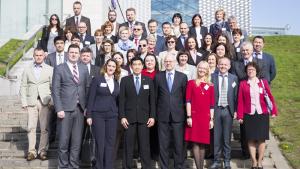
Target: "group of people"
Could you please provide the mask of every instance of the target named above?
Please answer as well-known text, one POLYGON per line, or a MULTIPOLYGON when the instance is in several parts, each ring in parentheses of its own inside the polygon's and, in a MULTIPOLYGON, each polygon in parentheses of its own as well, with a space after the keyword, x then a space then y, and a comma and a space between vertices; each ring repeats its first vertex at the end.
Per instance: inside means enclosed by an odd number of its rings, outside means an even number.
POLYGON ((278 113, 276 105, 270 89, 270 83, 277 76, 273 56, 262 51, 265 43, 263 36, 255 36, 252 42, 248 41, 247 34, 237 26, 237 19, 233 16, 229 17, 227 22, 224 10, 217 10, 215 14, 216 22, 208 28, 203 25, 201 14, 195 14, 192 19, 192 26, 183 21, 180 13, 173 14, 172 22, 161 23, 163 35, 157 34, 158 22, 151 18, 148 23, 148 32, 144 23, 135 20, 136 12, 134 8, 127 8, 126 13, 127 22, 120 24, 116 22, 117 13, 111 9, 108 13, 108 20, 91 36, 90 20, 81 14, 82 4, 77 0, 73 5, 74 16, 67 19, 64 31, 60 26, 60 21, 56 14, 51 15, 49 23, 43 30, 43 35, 38 47, 33 51, 34 63, 24 70, 20 90, 23 108, 28 111, 28 134, 29 146, 27 160, 31 161, 38 157, 42 160, 47 160, 47 152, 49 144, 49 137, 58 130, 58 168, 79 168, 81 146, 84 127, 90 125, 96 141, 96 162, 94 168, 101 169, 113 169, 120 143, 123 143, 123 169, 133 169, 133 159, 136 146, 143 169, 151 168, 151 159, 159 161, 159 166, 163 169, 169 168, 170 153, 174 159, 174 168, 179 169, 184 168, 187 144, 191 147, 197 169, 204 168, 205 146, 211 145, 214 159, 210 169, 218 169, 223 165, 225 169, 230 169, 231 151, 231 135, 233 120, 237 118, 241 127, 241 144, 244 156, 250 155, 253 169, 263 169, 262 163, 265 147, 265 140, 269 139, 269 116, 275 117, 278 113), (40 123, 41 135, 39 147, 35 148, 37 127, 40 123))

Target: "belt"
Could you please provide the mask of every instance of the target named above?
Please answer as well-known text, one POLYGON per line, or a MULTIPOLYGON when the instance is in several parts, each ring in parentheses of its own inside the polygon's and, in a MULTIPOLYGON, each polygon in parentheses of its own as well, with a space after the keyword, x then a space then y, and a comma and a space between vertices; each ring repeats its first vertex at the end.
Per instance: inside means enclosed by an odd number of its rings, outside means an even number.
POLYGON ((225 109, 229 108, 228 104, 227 106, 218 106, 219 109, 225 109))

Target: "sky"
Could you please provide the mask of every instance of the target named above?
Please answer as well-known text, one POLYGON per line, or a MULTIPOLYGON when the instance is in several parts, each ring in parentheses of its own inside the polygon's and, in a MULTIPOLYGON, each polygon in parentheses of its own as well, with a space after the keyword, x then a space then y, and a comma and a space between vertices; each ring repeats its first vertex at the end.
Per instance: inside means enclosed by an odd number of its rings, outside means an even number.
POLYGON ((280 27, 280 28, 284 27, 289 24, 290 28, 287 32, 287 34, 296 35, 300 35, 300 1, 298 0, 252 0, 252 26, 262 26, 266 27, 270 26, 275 27, 280 27))

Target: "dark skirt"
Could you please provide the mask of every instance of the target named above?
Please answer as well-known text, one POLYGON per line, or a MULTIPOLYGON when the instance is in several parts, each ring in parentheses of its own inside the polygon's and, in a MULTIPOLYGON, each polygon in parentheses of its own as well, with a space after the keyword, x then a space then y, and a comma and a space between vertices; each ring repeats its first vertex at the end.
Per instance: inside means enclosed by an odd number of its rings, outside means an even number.
POLYGON ((250 115, 246 114, 244 117, 245 134, 246 140, 269 140, 269 115, 267 114, 259 114, 255 113, 255 115, 250 115))

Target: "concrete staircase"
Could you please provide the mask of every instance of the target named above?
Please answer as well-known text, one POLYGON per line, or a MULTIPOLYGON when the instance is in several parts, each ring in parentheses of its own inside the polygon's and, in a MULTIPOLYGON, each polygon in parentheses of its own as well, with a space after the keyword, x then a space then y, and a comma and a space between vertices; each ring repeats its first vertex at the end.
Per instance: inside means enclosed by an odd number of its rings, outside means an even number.
MULTIPOLYGON (((52 169, 57 168, 57 143, 51 143, 48 154, 50 159, 46 161, 42 161, 38 159, 28 162, 26 161, 25 157, 27 153, 28 142, 27 135, 27 113, 21 108, 21 104, 19 96, 1 96, 0 99, 0 169, 52 169)), ((240 146, 239 142, 236 140, 232 140, 232 158, 233 158, 231 163, 232 169, 250 168, 251 163, 249 159, 245 160, 241 159, 240 146)), ((264 163, 264 169, 272 169, 276 168, 273 159, 272 160, 270 151, 267 149, 265 156, 264 163)), ((189 156, 185 162, 185 168, 196 168, 194 160, 189 156)), ((122 169, 121 153, 119 157, 115 164, 115 169, 122 169)), ((238 138, 238 125, 235 124, 233 130, 235 134, 234 137, 238 138)), ((206 159, 205 162, 206 167, 210 166, 212 162, 211 159, 206 159)), ((135 160, 136 168, 141 168, 140 160, 135 160)), ((153 168, 158 168, 158 164, 153 161, 153 168)), ((82 165, 81 169, 87 169, 90 168, 86 165, 82 165)), ((171 159, 170 166, 173 164, 171 159)), ((38 139, 40 134, 37 134, 38 139)))

